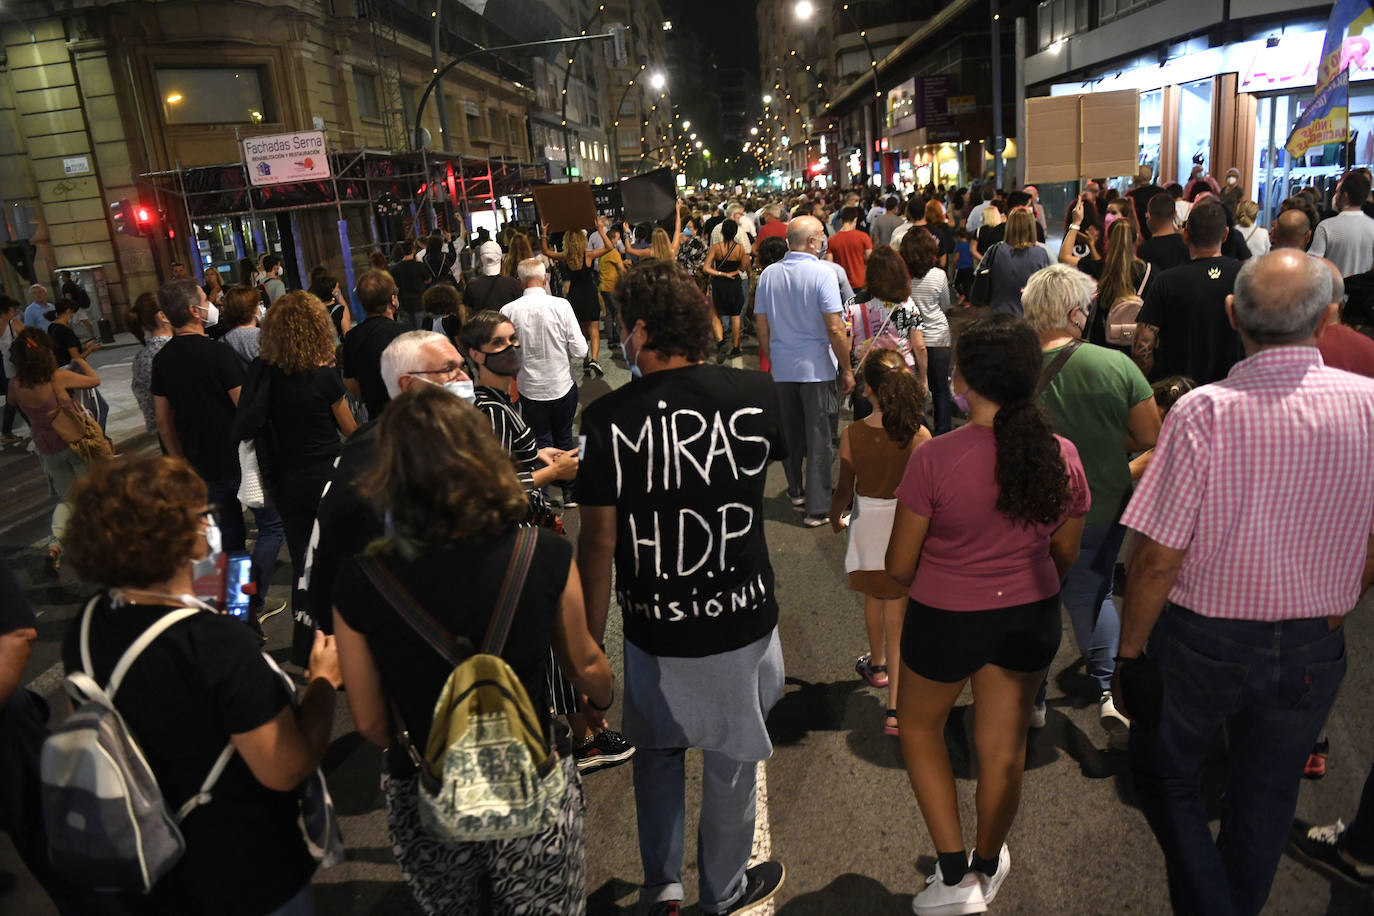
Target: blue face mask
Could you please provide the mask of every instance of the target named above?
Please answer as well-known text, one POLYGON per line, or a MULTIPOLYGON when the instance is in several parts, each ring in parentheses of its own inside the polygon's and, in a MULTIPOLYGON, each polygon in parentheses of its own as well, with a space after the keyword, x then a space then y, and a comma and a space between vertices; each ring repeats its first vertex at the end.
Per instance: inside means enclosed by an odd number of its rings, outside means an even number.
POLYGON ((689 236, 693 235, 693 230, 689 227, 684 227, 682 230, 682 234, 685 236, 689 236))

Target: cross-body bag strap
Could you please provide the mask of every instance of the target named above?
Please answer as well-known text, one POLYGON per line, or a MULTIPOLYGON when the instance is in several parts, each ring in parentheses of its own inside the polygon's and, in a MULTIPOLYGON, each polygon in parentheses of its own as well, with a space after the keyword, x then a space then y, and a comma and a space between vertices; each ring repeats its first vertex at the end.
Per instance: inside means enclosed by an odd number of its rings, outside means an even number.
POLYGON ((1152 265, 1147 260, 1146 265, 1146 270, 1141 282, 1136 292, 1137 297, 1143 296, 1143 292, 1148 282, 1150 275, 1152 265))
POLYGON ((1035 392, 1035 398, 1040 395, 1064 366, 1073 353, 1080 347, 1083 341, 1075 339, 1062 348, 1055 358, 1043 371, 1035 392))
POLYGON ((448 630, 423 608, 391 571, 375 557, 364 554, 357 557, 359 566, 383 598, 420 637, 446 661, 455 667, 463 662, 464 656, 459 652, 462 648, 448 630))
POLYGON ((538 532, 535 528, 521 527, 516 530, 516 539, 494 611, 482 647, 483 653, 499 655, 507 641, 524 584, 531 567, 537 543, 538 532))

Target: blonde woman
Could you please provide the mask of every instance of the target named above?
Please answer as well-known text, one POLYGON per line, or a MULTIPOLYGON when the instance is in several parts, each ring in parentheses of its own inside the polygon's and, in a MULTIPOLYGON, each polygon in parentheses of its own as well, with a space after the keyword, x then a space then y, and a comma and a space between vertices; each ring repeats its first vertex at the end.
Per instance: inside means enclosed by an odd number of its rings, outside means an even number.
MULTIPOLYGON (((256 438, 268 430, 272 444, 269 476, 274 482, 275 505, 282 517, 295 584, 303 573, 306 552, 323 488, 341 448, 341 440, 357 428, 335 360, 334 330, 324 304, 309 292, 295 291, 277 299, 263 321, 260 331, 261 360, 252 363, 238 404, 236 439, 256 438)), ((291 660, 301 664, 307 660, 314 628, 301 622, 302 614, 309 618, 304 591, 293 587, 292 610, 297 620, 291 660)))
POLYGON ((1268 253, 1272 247, 1268 230, 1255 224, 1258 214, 1258 206, 1255 201, 1247 200, 1241 202, 1237 208, 1237 226, 1253 257, 1259 257, 1268 253))
POLYGON ((571 305, 588 343, 588 353, 584 363, 584 375, 605 376, 599 362, 601 302, 599 294, 595 261, 609 252, 609 248, 588 249, 587 244, 588 237, 584 230, 571 230, 564 233, 563 251, 559 252, 548 246, 548 225, 543 223, 544 235, 541 241, 542 252, 549 259, 563 262, 569 277, 566 289, 566 297, 571 305))

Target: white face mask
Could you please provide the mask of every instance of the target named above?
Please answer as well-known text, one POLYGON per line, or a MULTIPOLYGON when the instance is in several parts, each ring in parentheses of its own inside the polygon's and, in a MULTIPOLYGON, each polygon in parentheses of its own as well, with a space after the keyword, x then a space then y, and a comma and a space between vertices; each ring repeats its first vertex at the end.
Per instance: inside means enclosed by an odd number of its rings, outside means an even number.
POLYGON ((208 302, 202 307, 205 311, 205 317, 202 324, 206 327, 210 327, 216 325, 219 320, 219 309, 215 304, 208 302))
POLYGON ((431 381, 421 376, 413 376, 428 384, 435 385, 444 389, 469 404, 474 403, 475 399, 475 383, 469 379, 455 380, 440 383, 431 381))
POLYGON ((208 548, 206 556, 192 561, 193 567, 193 577, 198 578, 216 573, 219 558, 222 553, 222 537, 220 529, 212 518, 208 523, 204 534, 208 548))
POLYGON ((1234 176, 1228 176, 1226 180, 1228 186, 1233 186, 1238 183, 1238 179, 1234 176))

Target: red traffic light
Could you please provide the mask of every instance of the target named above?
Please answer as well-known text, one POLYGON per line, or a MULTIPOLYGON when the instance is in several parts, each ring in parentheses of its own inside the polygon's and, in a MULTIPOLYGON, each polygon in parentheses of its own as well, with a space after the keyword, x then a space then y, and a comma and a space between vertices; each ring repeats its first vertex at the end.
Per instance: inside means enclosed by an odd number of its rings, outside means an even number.
POLYGON ((151 224, 154 218, 151 209, 145 206, 138 206, 135 210, 135 218, 138 223, 143 226, 151 224))

